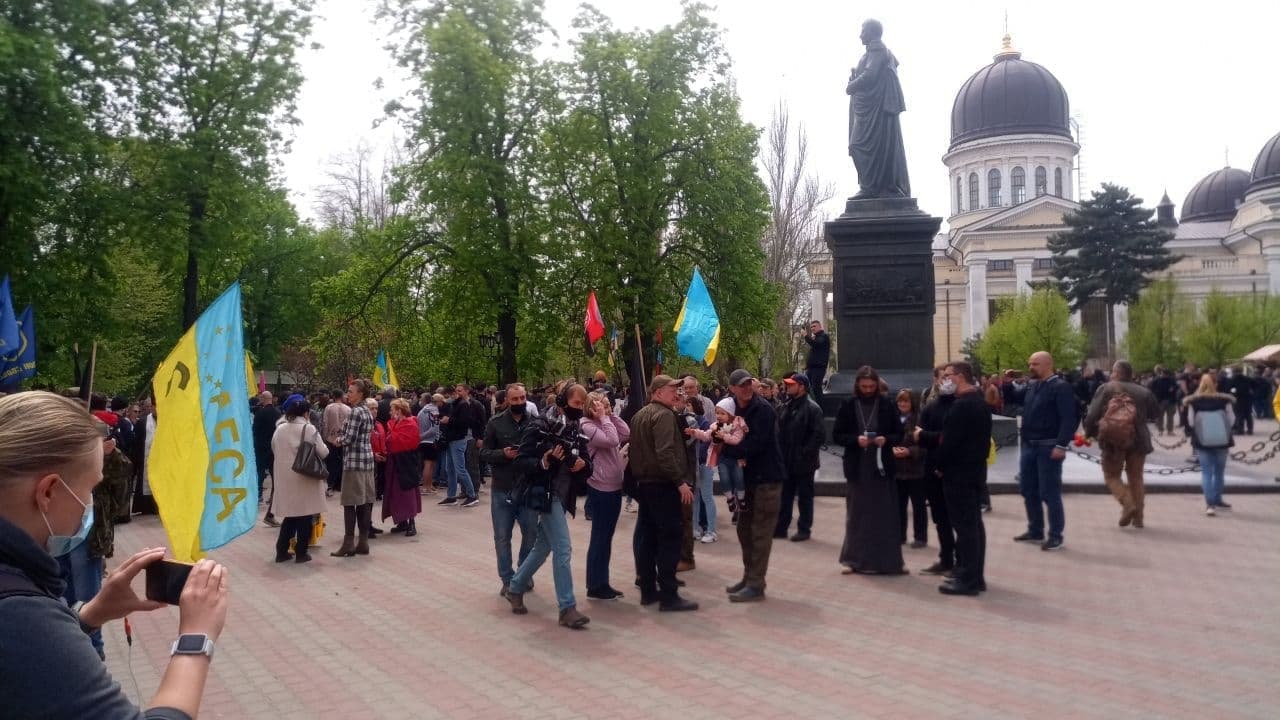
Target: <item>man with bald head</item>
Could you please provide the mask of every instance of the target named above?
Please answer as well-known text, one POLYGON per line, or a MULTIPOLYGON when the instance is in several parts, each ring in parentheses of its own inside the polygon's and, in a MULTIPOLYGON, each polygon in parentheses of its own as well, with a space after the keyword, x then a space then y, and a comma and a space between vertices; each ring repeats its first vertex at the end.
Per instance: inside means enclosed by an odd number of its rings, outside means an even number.
POLYGON ((1023 404, 1019 485, 1025 504, 1028 523, 1027 531, 1013 539, 1018 542, 1039 543, 1042 551, 1062 550, 1065 519, 1062 497, 1062 466, 1078 423, 1078 414, 1071 385, 1055 373, 1053 358, 1047 351, 1033 353, 1028 362, 1030 380, 1025 389, 1015 392, 1015 400, 1023 404), (1048 534, 1046 539, 1045 516, 1047 508, 1048 534))

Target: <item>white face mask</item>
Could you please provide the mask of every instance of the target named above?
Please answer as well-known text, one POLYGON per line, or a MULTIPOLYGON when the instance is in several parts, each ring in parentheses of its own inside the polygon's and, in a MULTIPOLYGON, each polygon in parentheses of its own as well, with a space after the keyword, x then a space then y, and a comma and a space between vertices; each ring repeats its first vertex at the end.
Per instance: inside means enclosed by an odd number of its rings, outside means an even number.
POLYGON ((955 395, 957 388, 955 381, 949 378, 942 381, 939 386, 939 392, 943 395, 955 395))

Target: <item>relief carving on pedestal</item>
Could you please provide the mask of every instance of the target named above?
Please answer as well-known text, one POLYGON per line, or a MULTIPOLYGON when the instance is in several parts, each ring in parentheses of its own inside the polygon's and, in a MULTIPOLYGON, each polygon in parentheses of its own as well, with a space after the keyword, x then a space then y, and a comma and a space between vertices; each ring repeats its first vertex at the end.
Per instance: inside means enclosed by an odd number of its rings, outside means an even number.
POLYGON ((886 265, 888 266, 858 266, 844 268, 842 304, 845 311, 860 314, 871 312, 914 312, 924 310, 931 311, 933 307, 929 293, 931 288, 926 275, 931 267, 886 265))

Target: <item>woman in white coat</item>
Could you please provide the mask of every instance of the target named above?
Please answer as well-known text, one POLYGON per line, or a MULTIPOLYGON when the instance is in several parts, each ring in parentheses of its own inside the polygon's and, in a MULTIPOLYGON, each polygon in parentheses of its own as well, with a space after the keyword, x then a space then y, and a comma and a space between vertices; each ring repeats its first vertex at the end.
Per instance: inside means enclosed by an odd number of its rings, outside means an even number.
POLYGON ((276 546, 276 562, 285 562, 292 558, 299 564, 312 560, 307 550, 311 535, 313 516, 324 511, 326 507, 325 493, 326 485, 325 478, 315 478, 297 473, 291 467, 302 442, 312 443, 318 456, 323 459, 330 452, 317 429, 308 422, 309 404, 303 395, 293 394, 283 404, 284 418, 277 426, 272 439, 274 462, 272 473, 274 488, 274 509, 276 514, 283 517, 276 546), (288 550, 290 538, 295 538, 295 554, 291 556, 288 550))

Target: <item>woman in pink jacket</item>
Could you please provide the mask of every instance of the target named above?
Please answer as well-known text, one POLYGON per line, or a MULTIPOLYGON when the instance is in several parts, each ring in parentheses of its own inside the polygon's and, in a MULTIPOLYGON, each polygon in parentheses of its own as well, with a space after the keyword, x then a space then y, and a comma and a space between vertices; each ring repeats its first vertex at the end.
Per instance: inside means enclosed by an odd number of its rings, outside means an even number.
POLYGON ((630 431, 628 425, 615 415, 605 393, 597 391, 589 394, 583 420, 580 425, 581 433, 587 437, 594 472, 588 481, 588 499, 592 512, 591 517, 592 527, 587 557, 586 580, 588 597, 603 600, 619 599, 624 595, 609 584, 609 569, 612 541, 621 509, 623 473, 626 461, 619 450, 629 439, 630 431))

